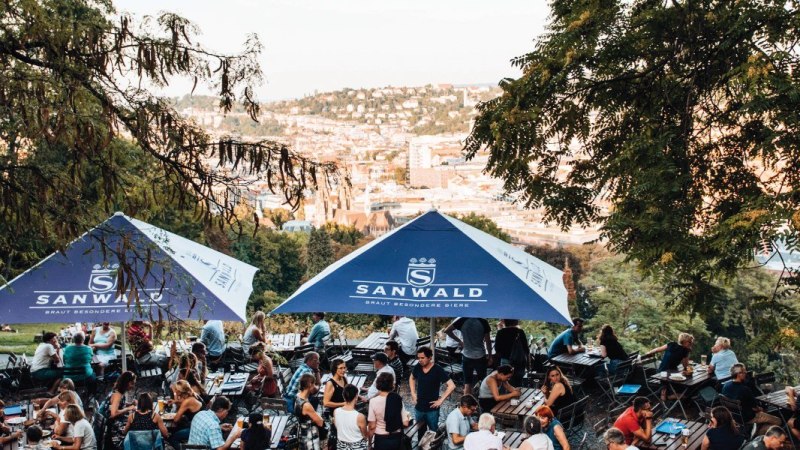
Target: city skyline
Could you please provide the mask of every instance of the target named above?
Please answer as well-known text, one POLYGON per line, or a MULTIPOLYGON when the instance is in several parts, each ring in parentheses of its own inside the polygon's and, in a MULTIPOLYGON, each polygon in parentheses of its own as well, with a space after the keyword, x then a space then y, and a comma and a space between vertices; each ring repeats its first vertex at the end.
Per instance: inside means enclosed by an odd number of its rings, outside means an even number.
MULTIPOLYGON (((196 39, 209 49, 230 53, 240 50, 249 33, 256 33, 265 47, 260 59, 266 82, 256 91, 261 101, 297 98, 310 94, 343 89, 394 86, 414 86, 439 83, 496 85, 502 78, 519 76, 519 70, 510 66, 509 59, 533 50, 535 40, 543 30, 549 11, 546 2, 527 2, 511 0, 491 4, 474 0, 459 1, 445 0, 433 3, 416 0, 399 3, 380 3, 363 0, 290 2, 283 0, 258 1, 248 0, 229 0, 222 11, 218 2, 199 0, 188 6, 187 2, 178 0, 119 0, 114 3, 118 10, 132 13, 136 19, 163 11, 175 12, 193 21, 203 33, 196 39)), ((189 93, 192 84, 187 80, 177 80, 161 93, 172 97, 189 93)), ((196 94, 214 94, 199 88, 196 94)))

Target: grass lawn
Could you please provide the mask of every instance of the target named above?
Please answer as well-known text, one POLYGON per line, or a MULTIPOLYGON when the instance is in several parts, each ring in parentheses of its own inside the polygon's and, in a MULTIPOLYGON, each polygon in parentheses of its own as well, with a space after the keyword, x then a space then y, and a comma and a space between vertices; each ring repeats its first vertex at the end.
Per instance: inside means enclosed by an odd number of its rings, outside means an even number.
MULTIPOLYGON (((25 353, 29 358, 32 357, 38 344, 34 342, 34 336, 42 333, 43 330, 50 331, 57 333, 63 328, 70 324, 38 323, 40 324, 25 324, 9 325, 18 332, 15 333, 7 332, 0 332, 0 353, 6 353, 13 352, 19 355, 25 353)), ((119 327, 114 327, 119 336, 119 327)))

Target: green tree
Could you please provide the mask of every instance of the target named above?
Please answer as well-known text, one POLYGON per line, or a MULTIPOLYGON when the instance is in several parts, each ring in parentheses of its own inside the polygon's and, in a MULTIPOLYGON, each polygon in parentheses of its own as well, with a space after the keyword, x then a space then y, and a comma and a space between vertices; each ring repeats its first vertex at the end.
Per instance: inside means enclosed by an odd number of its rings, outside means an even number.
POLYGON ((740 267, 752 264, 755 249, 769 247, 783 237, 791 248, 798 249, 800 222, 800 157, 798 153, 800 94, 798 72, 798 11, 796 2, 768 1, 692 1, 554 0, 548 29, 531 52, 512 61, 525 75, 501 81, 502 95, 482 104, 464 150, 470 159, 488 146, 487 172, 504 180, 506 190, 519 193, 525 206, 545 208, 545 218, 562 226, 602 224, 602 234, 612 250, 624 253, 650 273, 665 277, 679 304, 706 315, 724 298, 714 281, 734 276, 740 267))
POLYGON ((363 237, 364 239, 364 234, 351 225, 347 226, 332 222, 328 222, 323 225, 324 229, 333 241, 340 244, 350 246, 356 246, 363 237))
POLYGON ((506 242, 511 242, 511 236, 500 228, 493 220, 485 216, 470 212, 469 214, 463 215, 457 215, 456 218, 469 225, 506 242))
POLYGON ((312 278, 323 270, 335 261, 334 256, 334 252, 330 236, 324 228, 315 228, 311 230, 306 248, 306 263, 307 267, 306 274, 307 279, 312 278))
POLYGON ((269 141, 243 142, 229 136, 214 138, 175 111, 170 102, 152 94, 145 86, 166 87, 174 77, 188 77, 217 91, 220 110, 225 114, 238 101, 254 120, 260 111, 252 89, 262 79, 258 59, 262 47, 255 36, 250 37, 239 55, 225 55, 212 52, 195 42, 196 28, 184 18, 167 12, 138 26, 127 14, 118 15, 109 0, 13 0, 0 3, 0 211, 0 257, 5 278, 30 267, 30 263, 69 242, 118 208, 128 213, 160 209, 165 204, 192 211, 195 223, 222 223, 234 221, 231 199, 241 186, 240 172, 260 173, 291 205, 297 206, 305 188, 314 186, 318 177, 335 177, 333 164, 320 164, 292 152, 283 144, 269 141), (125 198, 131 188, 137 191, 136 204, 125 198), (119 139, 130 139, 134 145, 121 144, 119 139))

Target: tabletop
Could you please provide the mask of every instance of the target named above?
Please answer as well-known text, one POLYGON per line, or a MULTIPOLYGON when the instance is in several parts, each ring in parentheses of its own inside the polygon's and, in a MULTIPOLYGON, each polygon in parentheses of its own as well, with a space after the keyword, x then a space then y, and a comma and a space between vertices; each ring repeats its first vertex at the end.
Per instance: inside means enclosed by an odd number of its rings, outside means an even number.
POLYGON ((667 376, 661 375, 665 372, 659 372, 653 375, 652 379, 665 383, 688 387, 696 387, 706 383, 714 379, 713 374, 709 374, 705 367, 697 365, 695 365, 693 374, 691 376, 685 377, 685 380, 677 380, 670 378, 671 375, 680 374, 679 372, 667 372, 667 376))
POLYGON ((528 434, 516 431, 506 431, 502 438, 503 445, 511 449, 515 449, 519 447, 529 436, 528 434))
POLYGON ((250 374, 245 372, 238 372, 234 373, 209 373, 207 377, 205 386, 206 392, 209 396, 222 395, 230 397, 242 395, 249 379, 250 374), (223 375, 222 383, 218 382, 218 376, 223 375))
POLYGON ((684 420, 672 418, 662 419, 654 428, 652 444, 660 449, 671 450, 693 450, 700 449, 704 435, 708 429, 708 424, 689 420, 684 420), (666 420, 670 420, 674 422, 684 424, 691 433, 688 438, 688 446, 683 448, 681 434, 672 435, 655 431, 658 426, 666 420))
POLYGON ((366 349, 378 351, 383 351, 385 344, 388 339, 388 333, 384 332, 373 332, 366 338, 358 344, 355 348, 362 349, 366 349))
POLYGON ((268 334, 264 337, 268 347, 277 352, 286 352, 293 351, 298 346, 302 345, 300 333, 291 333, 287 334, 268 334))
MULTIPOLYGON (((348 384, 352 384, 360 389, 366 384, 367 378, 367 374, 357 374, 355 375, 347 375, 346 377, 348 384)), ((326 374, 321 377, 321 382, 322 386, 320 387, 319 394, 324 394, 325 387, 327 383, 327 381, 331 379, 331 374, 326 374)))
MULTIPOLYGON (((521 387, 521 397, 516 399, 511 399, 500 402, 493 407, 491 411, 492 415, 519 416, 527 416, 532 415, 535 410, 544 403, 545 397, 542 391, 536 388, 521 387), (513 400, 519 400, 519 404, 512 404, 513 400), (529 401, 531 406, 527 406, 529 401)), ((518 403, 515 401, 513 403, 518 403)))
POLYGON ((555 364, 561 366, 572 366, 593 367, 602 363, 603 359, 599 353, 595 352, 588 353, 588 351, 571 355, 566 353, 554 357, 549 360, 555 364))
MULTIPOLYGON (((786 391, 782 389, 764 395, 756 397, 758 401, 769 406, 774 407, 781 409, 790 409, 788 402, 788 397, 786 391)), ((800 386, 794 387, 796 393, 797 392, 800 393, 800 386)))

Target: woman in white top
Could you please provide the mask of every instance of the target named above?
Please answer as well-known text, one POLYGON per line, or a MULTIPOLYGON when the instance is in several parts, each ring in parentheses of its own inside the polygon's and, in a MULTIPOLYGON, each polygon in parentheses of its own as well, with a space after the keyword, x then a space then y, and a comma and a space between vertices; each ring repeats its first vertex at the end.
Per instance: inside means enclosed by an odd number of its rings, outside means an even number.
POLYGON ((337 431, 337 450, 364 450, 368 448, 367 437, 367 422, 364 415, 355 410, 356 402, 358 398, 358 388, 351 384, 344 386, 343 394, 345 401, 345 405, 334 410, 334 421, 337 431))
POLYGON ((97 450, 97 445, 93 429, 90 423, 86 420, 84 415, 77 405, 67 405, 65 412, 65 419, 73 425, 74 432, 73 441, 70 445, 53 445, 54 450, 97 450))
POLYGON ((101 327, 95 328, 89 340, 89 345, 95 352, 95 356, 100 364, 99 374, 102 376, 104 372, 104 368, 108 365, 110 361, 116 358, 116 352, 114 346, 116 339, 116 333, 114 329, 110 327, 110 322, 104 322, 101 327))
POLYGON ((247 328, 243 337, 243 341, 244 351, 247 352, 250 346, 258 342, 266 342, 266 336, 265 315, 263 311, 258 311, 252 316, 251 323, 247 328))
POLYGON ((519 450, 554 450, 553 444, 549 437, 542 433, 541 423, 539 419, 535 417, 528 417, 525 422, 524 427, 526 431, 530 436, 520 445, 519 450))

